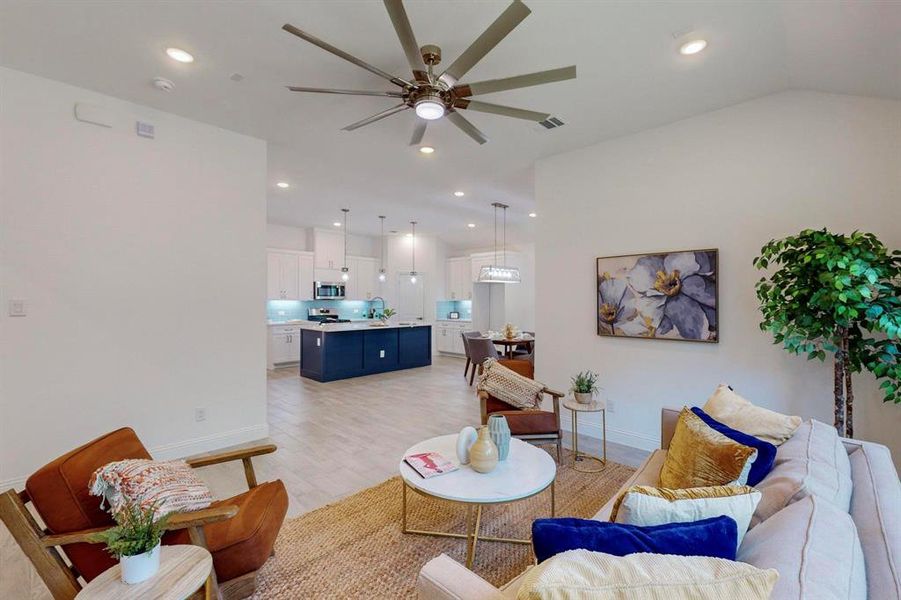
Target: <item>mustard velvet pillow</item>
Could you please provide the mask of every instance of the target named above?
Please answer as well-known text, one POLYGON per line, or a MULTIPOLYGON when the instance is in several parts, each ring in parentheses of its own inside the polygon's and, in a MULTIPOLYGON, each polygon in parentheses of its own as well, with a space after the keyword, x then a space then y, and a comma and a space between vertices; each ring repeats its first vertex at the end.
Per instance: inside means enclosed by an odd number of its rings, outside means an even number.
POLYGON ((661 471, 659 485, 664 488, 678 489, 736 484, 745 485, 748 473, 757 453, 756 449, 738 443, 711 428, 688 408, 683 407, 676 425, 674 434, 661 471))
POLYGON ((738 394, 727 385, 720 384, 704 406, 703 411, 716 420, 743 433, 753 436, 777 446, 787 441, 801 424, 802 420, 800 416, 790 416, 756 406, 738 394))

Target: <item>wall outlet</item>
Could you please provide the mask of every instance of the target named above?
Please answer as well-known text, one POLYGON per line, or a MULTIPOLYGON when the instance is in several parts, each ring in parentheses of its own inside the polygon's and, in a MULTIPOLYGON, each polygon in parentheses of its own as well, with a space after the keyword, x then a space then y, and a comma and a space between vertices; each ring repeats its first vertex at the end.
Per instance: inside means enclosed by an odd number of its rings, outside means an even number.
POLYGON ((606 402, 606 411, 609 413, 614 413, 615 411, 615 402, 611 399, 608 398, 606 402))
POLYGON ((379 358, 385 358, 385 350, 380 350, 379 353, 379 358))
POLYGON ((25 300, 19 299, 9 299, 8 315, 11 317, 23 317, 27 315, 27 311, 26 304, 25 300))
POLYGON ((195 410, 195 422, 201 422, 206 420, 206 409, 202 407, 196 407, 195 410))
POLYGON ((353 310, 353 314, 355 314, 359 313, 359 309, 358 308, 354 308, 353 310))
POLYGON ((278 310, 277 313, 278 316, 285 316, 287 315, 287 311, 283 310, 278 310))

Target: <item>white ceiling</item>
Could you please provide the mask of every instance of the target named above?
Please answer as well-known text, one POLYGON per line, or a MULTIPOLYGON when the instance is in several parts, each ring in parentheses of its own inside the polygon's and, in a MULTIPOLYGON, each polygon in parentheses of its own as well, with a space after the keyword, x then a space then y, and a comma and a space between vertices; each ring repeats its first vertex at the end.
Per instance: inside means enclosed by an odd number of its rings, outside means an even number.
MULTIPOLYGON (((577 64, 577 80, 479 97, 491 102, 550 112, 568 124, 549 132, 530 122, 481 113, 465 113, 492 141, 481 147, 444 120, 431 125, 424 141, 438 150, 427 157, 407 146, 416 116, 410 110, 351 133, 340 128, 397 103, 392 99, 290 93, 284 85, 391 90, 391 84, 280 30, 287 21, 385 70, 408 77, 406 61, 381 1, 212 2, 0 0, 0 63, 268 140, 269 144, 269 219, 282 224, 328 226, 349 206, 355 233, 377 233, 379 213, 389 216, 389 227, 401 229, 416 218, 419 231, 436 234, 457 247, 486 245, 491 239, 491 201, 509 202, 510 241, 529 241, 536 221, 525 216, 533 208, 532 167, 537 159, 790 88, 901 98, 901 2, 641 2, 526 0, 533 13, 463 79, 473 81, 577 64), (690 31, 709 40, 709 48, 695 57, 682 57, 676 51, 680 35, 690 31), (168 45, 184 48, 197 57, 191 65, 176 64, 162 52, 168 45), (167 95, 152 88, 149 81, 158 75, 175 81, 176 89, 167 95), (292 182, 289 191, 273 187, 280 180, 292 182), (235 71, 245 76, 240 83, 228 78, 235 71), (451 195, 457 189, 468 192, 463 199, 451 195)), ((461 2, 416 0, 405 3, 418 41, 442 46, 445 67, 508 5, 506 0, 461 2)))

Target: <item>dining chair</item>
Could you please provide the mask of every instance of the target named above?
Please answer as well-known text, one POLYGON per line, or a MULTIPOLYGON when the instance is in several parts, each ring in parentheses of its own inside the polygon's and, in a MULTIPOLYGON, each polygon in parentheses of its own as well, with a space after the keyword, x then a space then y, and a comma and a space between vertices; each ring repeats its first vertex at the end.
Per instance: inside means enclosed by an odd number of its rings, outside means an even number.
POLYGON ((469 382, 470 386, 472 385, 477 371, 481 375, 483 362, 490 358, 497 359, 501 357, 492 339, 479 337, 469 337, 469 346, 472 363, 472 369, 469 382))
POLYGON ((513 351, 513 357, 517 359, 530 360, 534 349, 535 343, 534 339, 535 335, 535 331, 524 331, 521 333, 532 337, 532 344, 519 344, 513 351))
POLYGON ((462 339, 466 358, 466 363, 464 371, 464 379, 469 375, 469 368, 472 363, 469 345, 469 338, 477 337, 481 337, 481 333, 478 331, 470 331, 468 332, 461 332, 462 339))

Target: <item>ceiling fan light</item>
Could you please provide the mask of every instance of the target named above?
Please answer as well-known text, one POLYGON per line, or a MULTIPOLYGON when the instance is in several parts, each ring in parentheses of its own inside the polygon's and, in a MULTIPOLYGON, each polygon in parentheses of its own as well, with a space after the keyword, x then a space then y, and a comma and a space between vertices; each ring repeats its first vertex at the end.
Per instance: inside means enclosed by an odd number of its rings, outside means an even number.
POLYGON ((418 117, 428 120, 434 120, 439 119, 445 115, 445 106, 438 100, 427 97, 420 100, 415 103, 415 111, 418 117))

